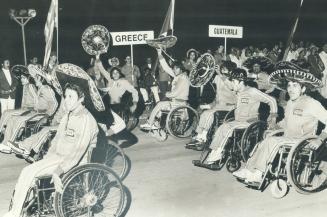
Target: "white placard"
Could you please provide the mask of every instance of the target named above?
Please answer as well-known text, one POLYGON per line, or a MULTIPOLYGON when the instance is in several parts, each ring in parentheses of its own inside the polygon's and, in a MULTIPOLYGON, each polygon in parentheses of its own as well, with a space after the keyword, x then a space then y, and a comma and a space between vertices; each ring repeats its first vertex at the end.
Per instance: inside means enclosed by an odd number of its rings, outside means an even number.
POLYGON ((113 43, 114 46, 127 45, 146 44, 146 40, 155 38, 154 37, 154 31, 130 31, 126 32, 112 32, 110 33, 112 37, 113 43))
POLYGON ((214 37, 231 38, 242 38, 243 36, 243 27, 239 26, 233 26, 215 25, 209 25, 209 37, 214 37))

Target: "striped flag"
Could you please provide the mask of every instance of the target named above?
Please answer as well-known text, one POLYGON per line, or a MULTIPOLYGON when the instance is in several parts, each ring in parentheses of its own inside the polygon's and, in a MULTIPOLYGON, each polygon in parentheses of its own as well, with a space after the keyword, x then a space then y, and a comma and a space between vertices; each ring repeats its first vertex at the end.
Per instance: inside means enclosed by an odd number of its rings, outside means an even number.
POLYGON ((174 25, 174 14, 175 4, 175 0, 171 0, 171 2, 166 15, 162 28, 160 32, 160 36, 166 36, 169 34, 167 33, 172 33, 174 25))
POLYGON ((47 65, 49 60, 52 47, 53 36, 54 28, 57 28, 57 32, 58 30, 58 0, 52 0, 51 3, 48 13, 47 20, 46 22, 44 31, 46 47, 45 45, 45 54, 44 59, 43 66, 46 66, 47 65))

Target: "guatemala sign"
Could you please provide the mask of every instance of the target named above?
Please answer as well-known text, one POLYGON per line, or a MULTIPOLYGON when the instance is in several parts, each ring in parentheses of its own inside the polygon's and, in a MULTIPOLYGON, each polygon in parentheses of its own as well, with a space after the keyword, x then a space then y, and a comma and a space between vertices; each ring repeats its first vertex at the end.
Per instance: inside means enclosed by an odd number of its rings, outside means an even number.
POLYGON ((154 37, 154 31, 130 31, 126 32, 112 32, 110 33, 112 37, 113 43, 114 46, 125 45, 131 45, 142 44, 146 44, 146 40, 155 38, 154 37))
POLYGON ((209 37, 214 37, 231 38, 242 38, 243 36, 243 27, 237 26, 232 26, 214 25, 209 25, 209 37))

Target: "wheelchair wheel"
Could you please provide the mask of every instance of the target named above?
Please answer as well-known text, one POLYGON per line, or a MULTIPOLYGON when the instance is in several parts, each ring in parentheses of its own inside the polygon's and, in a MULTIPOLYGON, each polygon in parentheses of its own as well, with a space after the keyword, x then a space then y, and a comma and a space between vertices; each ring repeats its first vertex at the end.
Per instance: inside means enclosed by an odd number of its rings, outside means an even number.
POLYGON ((248 162, 246 161, 252 156, 250 156, 256 144, 262 140, 264 131, 266 128, 266 123, 262 121, 258 121, 258 122, 253 123, 247 128, 243 134, 241 141, 241 154, 244 162, 248 162))
POLYGON ((228 171, 228 172, 232 173, 236 171, 241 167, 241 163, 238 159, 232 158, 231 157, 229 158, 228 159, 226 163, 226 168, 228 171))
POLYGON ((118 175, 120 179, 124 179, 126 175, 127 169, 127 160, 124 152, 122 148, 118 145, 112 142, 110 144, 106 146, 105 151, 106 152, 105 157, 104 164, 109 167, 118 175))
POLYGON ((286 181, 285 181, 281 179, 277 179, 272 182, 270 187, 271 193, 274 198, 279 199, 283 197, 287 194, 288 190, 289 189, 287 184, 286 181))
POLYGON ((176 108, 175 108, 169 112, 169 113, 166 120, 166 129, 168 130, 169 134, 175 137, 176 138, 184 138, 191 137, 196 128, 199 119, 198 114, 194 109, 188 106, 181 106, 176 108))
POLYGON ((314 150, 309 147, 310 141, 315 138, 310 138, 312 139, 307 139, 301 142, 296 146, 292 148, 287 160, 287 171, 288 179, 297 192, 304 194, 315 193, 321 191, 327 187, 327 159, 326 152, 327 150, 326 145, 326 141, 316 150, 314 150))
POLYGON ((104 165, 98 164, 84 164, 73 169, 64 176, 63 181, 63 190, 62 194, 56 192, 54 200, 55 216, 60 217, 85 216, 95 216, 116 217, 120 215, 122 211, 124 202, 124 195, 122 183, 114 171, 104 165))

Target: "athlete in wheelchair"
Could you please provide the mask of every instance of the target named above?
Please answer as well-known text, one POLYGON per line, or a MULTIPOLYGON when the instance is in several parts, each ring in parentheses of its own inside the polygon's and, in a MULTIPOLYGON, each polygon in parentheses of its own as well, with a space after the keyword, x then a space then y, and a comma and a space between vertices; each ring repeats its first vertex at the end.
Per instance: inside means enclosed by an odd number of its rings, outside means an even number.
MULTIPOLYGON (((230 61, 224 61, 220 68, 220 73, 218 73, 214 79, 214 83, 216 84, 216 96, 215 101, 208 105, 208 109, 206 109, 201 113, 200 118, 198 125, 196 129, 196 136, 185 146, 186 148, 201 151, 205 148, 206 144, 210 144, 215 128, 221 125, 227 113, 235 107, 236 99, 236 95, 232 88, 232 82, 228 78, 229 74, 236 68, 236 64, 230 61)), ((207 108, 200 105, 200 109, 202 107, 207 108)), ((203 58, 203 56, 200 57, 203 58)))
POLYGON ((162 49, 157 49, 160 64, 166 73, 173 77, 171 92, 167 92, 166 95, 170 100, 168 101, 160 101, 153 109, 146 123, 141 125, 140 124, 141 129, 152 132, 157 139, 161 140, 165 140, 167 137, 167 132, 174 136, 178 138, 182 137, 186 137, 190 136, 197 122, 197 115, 196 111, 187 104, 188 98, 189 93, 190 83, 185 70, 182 64, 178 62, 173 62, 173 68, 170 67, 162 55, 162 49))
POLYGON ((321 190, 327 179, 326 167, 326 140, 327 136, 326 129, 318 136, 316 136, 318 121, 327 124, 327 112, 319 102, 305 94, 306 91, 318 88, 321 84, 320 80, 310 73, 294 65, 284 62, 281 68, 272 73, 269 78, 272 83, 276 84, 279 88, 287 90, 290 99, 287 103, 285 111, 285 118, 277 125, 282 129, 266 137, 262 142, 258 143, 251 156, 248 160, 245 168, 232 174, 250 186, 263 190, 269 182, 274 180, 271 190, 274 196, 278 198, 283 197, 287 192, 288 187, 286 182, 293 183, 297 190, 304 192, 313 192, 321 190))
POLYGON ((11 120, 12 116, 15 116, 20 115, 25 112, 30 110, 33 109, 36 100, 37 92, 36 88, 34 84, 34 80, 30 74, 29 74, 28 70, 25 66, 19 65, 15 65, 11 70, 15 75, 21 82, 23 91, 22 94, 22 99, 21 108, 19 109, 14 109, 6 110, 2 115, 0 121, 0 132, 3 132, 9 121, 11 120))
POLYGON ((16 185, 9 212, 5 216, 19 217, 22 216, 40 216, 54 212, 56 216, 62 217, 87 214, 91 216, 95 214, 102 213, 106 216, 118 216, 122 209, 123 199, 123 192, 121 183, 117 175, 109 168, 103 165, 97 164, 88 164, 78 165, 87 161, 88 154, 92 149, 96 143, 98 131, 98 125, 91 113, 84 107, 83 102, 88 105, 93 104, 95 108, 104 108, 100 95, 92 94, 88 86, 66 83, 64 86, 64 100, 67 111, 61 120, 48 152, 43 159, 28 166, 23 169, 16 185), (54 187, 51 187, 50 178, 54 182, 54 187))
MULTIPOLYGON (((52 89, 47 83, 46 79, 39 74, 34 76, 35 83, 37 88, 38 88, 36 98, 35 96, 35 101, 34 105, 32 109, 28 109, 24 112, 19 115, 11 116, 10 121, 7 121, 6 126, 2 129, 3 139, 2 143, 0 145, 0 151, 4 153, 11 153, 11 149, 8 145, 8 141, 16 141, 19 137, 23 137, 27 136, 33 132, 26 131, 26 126, 30 124, 34 126, 41 124, 40 121, 46 121, 48 117, 50 117, 53 115, 57 108, 58 103, 57 102, 54 91, 52 89)), ((27 129, 32 129, 31 127, 27 129)))
POLYGON ((247 85, 248 80, 246 71, 237 67, 232 72, 230 76, 233 85, 233 89, 237 94, 237 99, 236 108, 234 112, 235 120, 228 121, 230 115, 226 115, 226 120, 217 130, 210 145, 210 147, 202 152, 200 160, 194 160, 193 165, 215 170, 220 170, 227 160, 227 169, 231 172, 235 171, 239 169, 241 160, 246 161, 248 153, 250 152, 257 141, 261 139, 261 135, 266 126, 261 120, 260 122, 258 112, 260 103, 265 103, 269 105, 270 109, 270 114, 268 118, 269 127, 274 126, 276 119, 277 107, 276 100, 268 95, 258 90, 247 85))
POLYGON ((134 87, 133 85, 129 83, 125 78, 124 80, 124 75, 119 67, 115 67, 111 68, 110 72, 107 72, 103 66, 99 56, 97 54, 96 58, 94 70, 98 71, 106 78, 107 82, 107 88, 103 88, 102 91, 108 94, 110 98, 110 108, 122 118, 125 122, 127 129, 131 130, 135 128, 137 124, 138 120, 134 115, 135 110, 136 110, 139 99, 138 91, 134 87), (129 93, 131 97, 127 97, 129 93))

